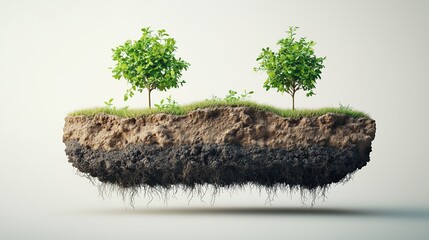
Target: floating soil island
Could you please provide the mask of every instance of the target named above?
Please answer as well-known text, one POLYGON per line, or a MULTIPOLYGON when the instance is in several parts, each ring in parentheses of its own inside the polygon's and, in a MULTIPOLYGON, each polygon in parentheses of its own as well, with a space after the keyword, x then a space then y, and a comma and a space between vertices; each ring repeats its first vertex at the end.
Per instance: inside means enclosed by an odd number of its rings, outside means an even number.
POLYGON ((183 115, 156 113, 138 117, 122 117, 105 114, 97 114, 89 116, 75 115, 66 117, 65 122, 63 140, 70 163, 81 172, 86 173, 104 183, 110 183, 123 188, 146 187, 169 187, 179 185, 192 188, 199 185, 209 184, 218 187, 252 184, 267 187, 272 187, 280 185, 292 188, 317 189, 339 182, 368 163, 371 150, 371 143, 375 136, 375 121, 365 116, 359 117, 335 113, 327 113, 319 116, 301 117, 283 117, 269 111, 247 106, 214 106, 190 111, 183 115))

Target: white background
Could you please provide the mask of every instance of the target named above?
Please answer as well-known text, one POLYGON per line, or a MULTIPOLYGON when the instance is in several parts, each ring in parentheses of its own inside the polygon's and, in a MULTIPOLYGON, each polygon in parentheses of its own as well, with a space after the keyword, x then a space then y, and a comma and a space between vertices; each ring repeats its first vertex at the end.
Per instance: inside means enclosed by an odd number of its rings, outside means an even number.
POLYGON ((161 238, 242 239, 279 238, 352 238, 426 239, 429 233, 427 229, 429 200, 428 121, 428 103, 429 3, 424 1, 240 1, 236 0, 196 1, 12 1, 0 0, 0 239, 110 239, 138 237, 161 238), (229 89, 256 91, 251 100, 286 108, 290 107, 290 98, 273 90, 266 92, 262 87, 265 75, 252 70, 257 64, 255 60, 263 47, 275 47, 276 41, 284 36, 289 26, 299 26, 298 35, 316 41, 316 55, 328 57, 314 97, 308 98, 301 92, 297 95, 297 108, 315 108, 343 104, 368 113, 377 121, 377 131, 370 162, 346 184, 331 187, 325 202, 317 201, 316 208, 325 210, 303 210, 299 194, 279 194, 270 207, 265 205, 266 193, 258 194, 247 189, 230 194, 226 192, 217 196, 214 208, 196 198, 190 200, 183 194, 169 201, 168 206, 156 199, 146 208, 149 199, 143 196, 136 198, 136 210, 126 210, 120 196, 103 199, 98 196, 98 190, 85 179, 77 175, 65 156, 62 135, 63 120, 67 113, 77 109, 103 105, 103 101, 113 97, 117 106, 146 107, 147 94, 140 94, 124 104, 122 97, 127 86, 124 80, 114 80, 108 68, 113 66, 110 49, 128 40, 140 38, 140 28, 150 26, 155 30, 163 28, 177 40, 178 55, 192 64, 183 77, 187 82, 182 88, 153 94, 153 103, 171 94, 182 105, 214 96, 223 97, 229 89))

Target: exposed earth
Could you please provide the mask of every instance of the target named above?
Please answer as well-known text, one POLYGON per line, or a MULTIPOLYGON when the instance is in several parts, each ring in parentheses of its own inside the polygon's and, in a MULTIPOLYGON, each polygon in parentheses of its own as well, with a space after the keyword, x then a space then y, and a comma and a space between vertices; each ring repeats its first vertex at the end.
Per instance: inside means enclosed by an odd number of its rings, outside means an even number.
POLYGON ((297 119, 281 117, 273 113, 249 107, 212 107, 192 111, 183 116, 178 116, 161 113, 139 118, 125 118, 102 114, 94 116, 68 116, 65 120, 63 140, 69 160, 78 170, 106 183, 110 183, 124 188, 144 186, 155 187, 169 187, 173 185, 183 185, 187 187, 203 184, 211 184, 217 187, 241 185, 249 183, 261 186, 271 187, 279 184, 291 187, 297 186, 306 189, 314 189, 338 182, 367 164, 371 150, 371 143, 375 136, 376 127, 374 120, 365 117, 355 118, 345 115, 329 113, 318 117, 302 118, 297 119))

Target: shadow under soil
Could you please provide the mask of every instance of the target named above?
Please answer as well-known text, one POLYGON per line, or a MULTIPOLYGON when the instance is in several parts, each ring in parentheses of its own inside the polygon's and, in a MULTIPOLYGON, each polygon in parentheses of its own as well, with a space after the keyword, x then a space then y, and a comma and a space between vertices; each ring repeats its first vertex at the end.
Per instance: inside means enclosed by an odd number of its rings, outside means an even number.
POLYGON ((270 207, 166 207, 164 208, 153 208, 119 209, 88 209, 75 212, 86 215, 254 215, 256 216, 261 215, 274 216, 272 215, 289 216, 341 216, 364 217, 387 218, 409 219, 424 220, 429 220, 429 209, 425 208, 421 209, 417 208, 389 208, 391 209, 383 208, 378 209, 374 208, 316 208, 270 207))

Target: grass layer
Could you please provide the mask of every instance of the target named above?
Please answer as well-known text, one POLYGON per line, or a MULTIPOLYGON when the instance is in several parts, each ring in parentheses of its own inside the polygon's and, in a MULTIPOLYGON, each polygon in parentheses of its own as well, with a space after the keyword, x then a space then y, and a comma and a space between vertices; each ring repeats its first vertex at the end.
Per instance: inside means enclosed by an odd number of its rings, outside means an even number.
POLYGON ((258 103, 250 101, 239 101, 229 102, 222 100, 206 100, 185 105, 181 105, 172 109, 160 110, 155 108, 149 109, 150 108, 134 109, 118 109, 114 108, 100 107, 78 110, 67 114, 70 116, 94 116, 100 114, 109 114, 124 118, 135 117, 142 117, 158 113, 166 113, 176 115, 184 115, 193 110, 206 108, 227 106, 232 107, 249 107, 274 113, 282 117, 294 118, 311 117, 317 117, 329 113, 344 114, 356 118, 365 117, 369 117, 369 115, 363 112, 357 111, 350 108, 337 108, 331 107, 315 109, 301 109, 295 110, 278 108, 273 106, 258 103))

